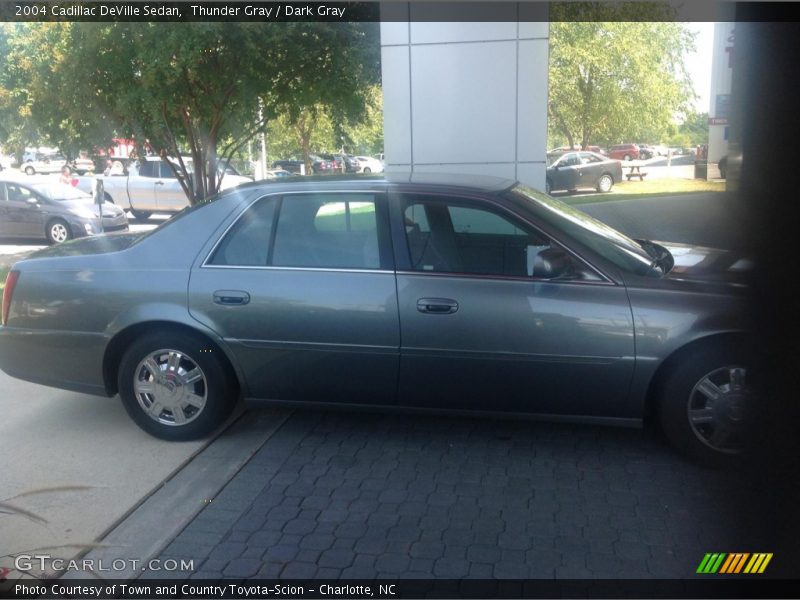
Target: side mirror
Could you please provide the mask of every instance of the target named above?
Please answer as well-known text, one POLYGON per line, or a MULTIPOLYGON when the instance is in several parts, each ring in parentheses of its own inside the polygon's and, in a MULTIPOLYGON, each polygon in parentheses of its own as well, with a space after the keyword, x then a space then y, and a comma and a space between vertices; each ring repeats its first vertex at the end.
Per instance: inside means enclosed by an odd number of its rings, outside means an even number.
POLYGON ((532 275, 534 278, 547 279, 551 279, 559 277, 569 272, 571 263, 571 259, 567 252, 559 248, 550 247, 536 254, 533 264, 532 275))

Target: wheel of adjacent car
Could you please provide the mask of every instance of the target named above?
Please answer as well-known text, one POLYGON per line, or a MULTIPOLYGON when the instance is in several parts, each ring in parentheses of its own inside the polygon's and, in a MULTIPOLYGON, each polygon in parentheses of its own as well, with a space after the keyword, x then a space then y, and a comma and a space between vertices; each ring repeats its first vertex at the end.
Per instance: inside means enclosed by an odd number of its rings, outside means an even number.
POLYGON ((758 407, 757 396, 753 384, 754 359, 748 351, 734 344, 719 344, 696 348, 680 356, 661 383, 658 400, 658 409, 661 426, 672 444, 696 460, 713 466, 722 466, 733 461, 744 451, 755 424, 758 407))
POLYGON ((552 189, 552 185, 550 180, 548 179, 546 179, 546 188, 545 190, 547 194, 550 194, 552 189))
POLYGON ((371 169, 369 167, 365 167, 363 170, 363 173, 367 173, 367 174, 371 173, 371 169))
POLYGON ((27 166, 24 170, 24 172, 28 175, 34 175, 35 173, 35 169, 31 166, 27 166))
POLYGON ((625 161, 629 161, 632 160, 632 156, 630 154, 626 154, 623 156, 623 160, 625 161))
POLYGON ((237 399, 233 379, 225 365, 202 336, 186 332, 166 331, 148 333, 134 341, 123 355, 118 372, 118 390, 126 410, 139 427, 158 438, 169 440, 188 440, 200 438, 210 433, 223 423, 233 408, 237 399))
POLYGON ((141 221, 147 220, 153 213, 150 211, 145 211, 133 209, 129 209, 134 219, 141 221))
POLYGON ((54 244, 61 243, 70 239, 71 239, 72 235, 70 228, 67 222, 61 219, 53 219, 47 223, 46 230, 46 236, 49 242, 54 244))
POLYGON ((597 191, 602 193, 609 192, 612 188, 614 183, 613 179, 610 174, 604 174, 598 179, 596 187, 597 191))

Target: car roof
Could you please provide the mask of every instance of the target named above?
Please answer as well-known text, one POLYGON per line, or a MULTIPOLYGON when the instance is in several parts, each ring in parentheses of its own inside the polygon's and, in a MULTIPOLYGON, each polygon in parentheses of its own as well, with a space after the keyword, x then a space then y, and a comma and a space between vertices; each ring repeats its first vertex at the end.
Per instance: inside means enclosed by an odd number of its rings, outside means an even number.
POLYGON ((402 185, 406 184, 435 187, 460 188, 466 190, 485 192, 497 192, 505 190, 516 184, 516 180, 476 174, 464 174, 395 172, 368 176, 360 175, 337 175, 293 176, 289 181, 261 180, 236 186, 240 190, 269 185, 275 191, 306 189, 310 191, 321 188, 327 188, 333 191, 340 189, 357 187, 372 188, 383 185, 402 185))

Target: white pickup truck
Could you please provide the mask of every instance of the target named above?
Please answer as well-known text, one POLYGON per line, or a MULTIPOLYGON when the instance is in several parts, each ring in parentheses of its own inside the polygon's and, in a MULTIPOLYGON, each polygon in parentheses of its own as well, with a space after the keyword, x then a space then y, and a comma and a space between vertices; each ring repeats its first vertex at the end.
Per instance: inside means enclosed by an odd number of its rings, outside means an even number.
MULTIPOLYGON (((168 163, 157 157, 147 157, 145 160, 129 164, 128 173, 78 177, 77 188, 92 194, 97 179, 101 179, 103 183, 105 199, 131 212, 136 220, 145 220, 153 213, 176 213, 189 205, 189 201, 168 163)), ((221 191, 252 180, 229 171, 222 178, 221 191)))

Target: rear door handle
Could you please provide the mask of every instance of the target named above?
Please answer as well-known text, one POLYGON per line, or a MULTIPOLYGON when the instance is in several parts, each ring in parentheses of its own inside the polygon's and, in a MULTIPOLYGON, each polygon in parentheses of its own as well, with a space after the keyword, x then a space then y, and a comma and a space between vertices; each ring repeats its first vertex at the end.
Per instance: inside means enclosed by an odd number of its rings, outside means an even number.
POLYGON ((249 304, 250 296, 246 291, 232 290, 218 290, 213 293, 213 300, 215 304, 236 306, 249 304))
POLYGON ((459 305, 455 300, 443 298, 422 298, 417 301, 417 308, 419 312, 434 314, 451 314, 457 312, 459 305))

